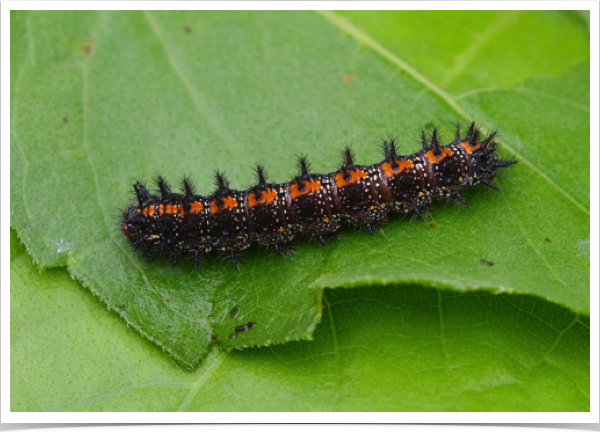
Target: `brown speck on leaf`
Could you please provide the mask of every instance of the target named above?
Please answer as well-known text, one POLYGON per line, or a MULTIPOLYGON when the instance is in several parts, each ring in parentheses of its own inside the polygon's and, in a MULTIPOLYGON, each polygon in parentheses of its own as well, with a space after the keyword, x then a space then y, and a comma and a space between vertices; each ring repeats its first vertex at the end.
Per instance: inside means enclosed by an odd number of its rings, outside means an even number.
POLYGON ((184 30, 186 33, 190 33, 192 32, 192 28, 190 26, 186 26, 185 25, 184 30))
POLYGON ((345 83, 349 83, 354 81, 357 80, 358 77, 354 75, 350 74, 346 74, 343 76, 343 80, 345 83))
POLYGON ((235 329, 235 331, 236 333, 245 332, 249 329, 248 328, 247 324, 243 324, 245 325, 236 326, 235 329))
POLYGON ((89 56, 91 52, 91 43, 88 43, 82 47, 82 51, 83 50, 85 54, 89 56))
POLYGON ((62 118, 63 123, 66 123, 64 124, 68 123, 68 119, 66 116, 62 118))
POLYGON ((429 222, 428 221, 427 226, 432 229, 437 227, 437 223, 434 221, 433 222, 429 222))
POLYGON ((481 263, 489 266, 493 266, 495 264, 492 262, 484 259, 480 259, 481 263))
POLYGON ((551 239, 547 238, 545 238, 545 242, 547 243, 551 243, 552 242, 551 239))
POLYGON ((216 147, 218 144, 216 143, 211 143, 213 144, 211 145, 216 147))
POLYGON ((242 333, 246 332, 251 329, 255 326, 255 323, 251 322, 247 322, 249 323, 241 325, 235 327, 235 334, 242 333))
POLYGON ((236 334, 234 333, 235 334, 231 334, 230 333, 229 338, 233 340, 234 339, 236 338, 236 334))
POLYGON ((235 318, 238 314, 239 310, 239 308, 235 307, 230 311, 230 316, 231 318, 235 318))

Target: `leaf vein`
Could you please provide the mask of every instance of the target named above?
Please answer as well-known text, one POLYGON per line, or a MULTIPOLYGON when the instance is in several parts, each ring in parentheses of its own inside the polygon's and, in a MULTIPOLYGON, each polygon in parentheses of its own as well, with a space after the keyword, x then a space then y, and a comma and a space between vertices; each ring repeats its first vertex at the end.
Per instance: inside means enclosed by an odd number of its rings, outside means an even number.
POLYGON ((334 393, 333 397, 331 401, 330 410, 333 412, 334 406, 337 402, 338 398, 339 376, 340 375, 339 368, 340 364, 339 353, 339 348, 335 326, 331 306, 324 293, 322 294, 322 300, 326 307, 328 311, 332 336, 334 347, 334 393))
POLYGON ((196 381, 192 385, 190 391, 184 400, 178 408, 176 412, 181 412, 186 410, 206 381, 219 367, 229 352, 230 351, 220 351, 217 347, 212 350, 214 354, 212 363, 209 364, 209 358, 206 359, 204 365, 204 370, 196 381))
POLYGON ((445 78, 441 83, 441 87, 446 87, 469 68, 470 63, 478 52, 495 36, 503 29, 511 24, 518 19, 521 11, 512 11, 504 14, 500 14, 496 20, 489 25, 483 33, 476 34, 472 42, 468 45, 464 51, 456 56, 453 64, 445 78))
MULTIPOLYGON (((451 96, 403 60, 352 24, 350 21, 338 15, 333 11, 318 11, 321 15, 340 28, 351 35, 359 42, 369 47, 407 73, 444 101, 461 116, 466 119, 471 118, 467 112, 457 103, 456 98, 451 96)), ((519 160, 536 173, 573 203, 577 208, 589 216, 590 214, 589 210, 566 191, 549 178, 548 175, 543 172, 527 159, 519 154, 519 160)), ((509 151, 516 155, 519 153, 505 142, 501 140, 497 140, 509 151)))

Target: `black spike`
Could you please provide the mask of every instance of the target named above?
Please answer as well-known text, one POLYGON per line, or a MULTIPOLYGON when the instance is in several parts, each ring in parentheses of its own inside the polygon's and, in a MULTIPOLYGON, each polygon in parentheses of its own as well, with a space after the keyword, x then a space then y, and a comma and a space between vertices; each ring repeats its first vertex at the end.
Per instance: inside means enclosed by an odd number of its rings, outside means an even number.
POLYGON ((184 177, 182 180, 182 184, 185 196, 186 199, 190 200, 194 200, 195 190, 194 186, 189 177, 184 177))
POLYGON ((318 238, 320 242, 321 245, 324 246, 325 246, 325 241, 322 235, 319 235, 318 238))
POLYGON ((347 169, 346 166, 342 166, 341 169, 343 175, 343 179, 347 181, 351 178, 351 174, 350 173, 347 169))
POLYGON ((173 266, 177 266, 178 256, 178 255, 176 252, 173 258, 173 266))
POLYGON ((476 128, 472 135, 471 139, 469 140, 469 144, 473 147, 475 147, 480 138, 480 130, 476 128))
POLYGON ((140 207, 144 205, 144 203, 150 199, 150 195, 148 191, 143 184, 142 185, 140 181, 138 181, 133 185, 138 201, 140 207))
POLYGON ((460 123, 457 123, 457 128, 455 138, 455 143, 459 143, 461 140, 461 130, 460 132, 461 127, 460 123))
POLYGON ((441 154, 440 147, 440 142, 439 140, 437 128, 434 128, 432 133, 431 140, 431 145, 434 149, 434 153, 437 157, 441 154))
POLYGON ((424 221, 424 217, 418 208, 415 208, 414 211, 417 216, 423 221, 424 221))
POLYGON ((395 138, 388 135, 388 139, 384 139, 382 143, 382 147, 384 151, 385 159, 388 161, 393 161, 394 159, 397 155, 397 151, 396 142, 395 138))
POLYGON ((257 179, 257 187, 262 188, 266 187, 267 179, 267 177, 264 166, 265 165, 257 164, 255 168, 255 172, 257 179))
POLYGON ((500 192, 500 189, 496 186, 493 184, 489 182, 485 179, 483 179, 482 178, 481 183, 491 188, 496 190, 496 191, 500 192))
POLYGON ((466 201, 460 194, 456 194, 455 196, 454 194, 454 199, 465 206, 466 208, 470 208, 470 207, 466 201))
POLYGON ((469 141, 472 137, 474 133, 475 127, 475 121, 473 121, 470 125, 466 136, 465 139, 465 141, 469 141))
POLYGON ((161 199, 164 201, 169 200, 171 197, 171 191, 169 186, 162 176, 159 175, 156 180, 156 182, 161 194, 161 199))
POLYGON ((493 141, 493 140, 497 133, 497 131, 494 131, 481 143, 484 148, 493 141))
POLYGON ((386 161, 391 162, 392 169, 398 169, 398 164, 396 160, 397 154, 396 144, 394 138, 390 138, 389 143, 387 140, 383 140, 382 146, 384 150, 385 158, 386 161))
POLYGON ((426 150, 429 148, 429 144, 428 144, 424 130, 422 130, 421 133, 422 145, 424 150, 426 150))
POLYGON ((512 165, 517 163, 517 161, 502 161, 498 160, 491 163, 493 164, 490 164, 494 167, 508 167, 512 165))
POLYGON ((224 174, 218 171, 215 174, 215 184, 217 188, 217 191, 220 192, 229 190, 229 182, 226 178, 224 174))
POLYGON ((303 192, 306 188, 306 187, 303 181, 302 182, 302 177, 296 177, 293 181, 297 186, 299 191, 303 192))
POLYGON ((393 140, 390 140, 390 152, 391 156, 395 158, 397 155, 397 149, 395 140, 391 139, 393 140))
POLYGON ((195 269, 197 269, 199 265, 199 252, 197 251, 193 251, 194 261, 194 265, 195 269))
POLYGON ((305 179, 309 177, 310 165, 308 161, 307 156, 297 156, 297 161, 299 169, 300 176, 305 179))
POLYGON ((367 223, 366 226, 371 236, 373 236, 373 232, 372 225, 369 223, 367 223))
POLYGON ((229 251, 229 256, 232 263, 236 265, 239 264, 239 260, 238 256, 235 251, 231 250, 233 251, 229 251))
POLYGON ((391 159, 389 150, 387 140, 383 139, 382 143, 382 147, 386 161, 388 161, 391 159))
POLYGON ((342 167, 345 168, 350 168, 354 166, 354 155, 351 148, 348 146, 344 146, 343 151, 343 163, 342 167))

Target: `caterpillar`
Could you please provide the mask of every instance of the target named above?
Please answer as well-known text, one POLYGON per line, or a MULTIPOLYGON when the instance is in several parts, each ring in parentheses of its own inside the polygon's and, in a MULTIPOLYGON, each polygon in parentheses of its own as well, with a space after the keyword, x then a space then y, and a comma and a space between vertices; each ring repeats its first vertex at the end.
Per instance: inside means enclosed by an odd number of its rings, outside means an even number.
POLYGON ((499 191, 490 181, 495 177, 498 168, 508 167, 517 161, 499 161, 496 151, 495 131, 482 140, 480 131, 472 121, 464 138, 458 123, 454 141, 447 145, 441 145, 438 130, 434 128, 429 138, 421 131, 422 149, 413 155, 398 155, 396 141, 391 138, 382 141, 384 160, 372 165, 355 165, 355 157, 350 147, 344 147, 342 165, 338 170, 327 174, 312 173, 306 156, 298 157, 298 173, 290 182, 277 184, 270 183, 263 165, 255 166, 256 185, 246 190, 233 190, 223 173, 217 172, 215 176, 216 189, 209 197, 196 194, 190 178, 185 176, 182 181, 182 193, 174 193, 162 177, 158 175, 156 182, 160 195, 152 195, 139 180, 133 186, 138 205, 129 205, 123 212, 121 230, 132 243, 134 250, 143 247, 146 258, 151 261, 157 255, 166 253, 173 257, 173 266, 182 255, 193 255, 196 269, 202 255, 212 250, 226 251, 234 264, 239 263, 239 253, 254 244, 271 246, 280 255, 291 250, 292 240, 299 236, 315 237, 323 244, 345 224, 365 227, 373 236, 373 228, 385 222, 389 213, 414 213, 423 220, 422 211, 435 199, 453 199, 465 206, 470 207, 460 193, 471 186, 482 184, 499 191))

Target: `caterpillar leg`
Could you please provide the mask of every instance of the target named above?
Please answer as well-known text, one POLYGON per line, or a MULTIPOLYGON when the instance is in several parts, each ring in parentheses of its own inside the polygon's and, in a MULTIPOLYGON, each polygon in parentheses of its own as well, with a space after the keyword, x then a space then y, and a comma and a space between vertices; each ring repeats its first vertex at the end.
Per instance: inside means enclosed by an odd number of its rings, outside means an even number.
POLYGON ((455 194, 453 197, 455 200, 463 205, 467 208, 471 208, 470 207, 464 198, 459 194, 455 194))

